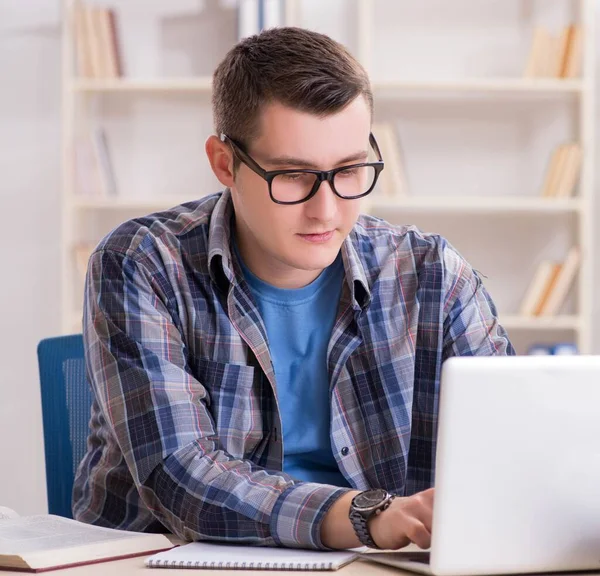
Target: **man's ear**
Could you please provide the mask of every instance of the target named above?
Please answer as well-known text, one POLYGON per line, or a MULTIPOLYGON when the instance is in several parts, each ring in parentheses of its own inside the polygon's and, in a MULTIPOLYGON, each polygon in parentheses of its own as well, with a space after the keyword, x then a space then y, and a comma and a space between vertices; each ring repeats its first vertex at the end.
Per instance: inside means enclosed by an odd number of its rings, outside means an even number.
POLYGON ((216 135, 212 135, 205 141, 205 151, 213 172, 219 181, 225 186, 231 188, 234 184, 233 159, 233 153, 230 146, 226 143, 221 141, 216 135))

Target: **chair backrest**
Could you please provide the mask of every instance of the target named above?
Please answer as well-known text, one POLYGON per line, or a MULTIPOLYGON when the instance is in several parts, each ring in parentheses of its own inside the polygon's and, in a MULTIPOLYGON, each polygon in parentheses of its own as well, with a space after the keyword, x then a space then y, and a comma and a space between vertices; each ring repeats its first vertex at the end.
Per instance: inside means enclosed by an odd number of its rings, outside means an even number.
POLYGON ((40 377, 42 408, 47 490, 49 513, 72 518, 72 489, 76 469, 86 450, 90 412, 93 396, 86 378, 82 334, 45 339, 39 343, 37 351, 40 377))

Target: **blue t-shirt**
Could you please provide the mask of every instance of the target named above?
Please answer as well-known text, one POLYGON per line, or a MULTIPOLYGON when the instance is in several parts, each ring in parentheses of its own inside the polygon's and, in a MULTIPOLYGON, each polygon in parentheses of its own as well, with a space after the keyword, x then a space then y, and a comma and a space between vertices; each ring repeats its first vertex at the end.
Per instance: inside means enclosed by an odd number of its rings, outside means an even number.
POLYGON ((330 401, 327 359, 327 349, 337 314, 344 275, 341 255, 310 284, 300 289, 284 289, 275 287, 259 279, 246 267, 236 248, 236 253, 256 302, 266 328, 270 352, 274 368, 283 429, 284 471, 299 480, 348 487, 348 483, 341 473, 333 456, 330 439, 330 401))

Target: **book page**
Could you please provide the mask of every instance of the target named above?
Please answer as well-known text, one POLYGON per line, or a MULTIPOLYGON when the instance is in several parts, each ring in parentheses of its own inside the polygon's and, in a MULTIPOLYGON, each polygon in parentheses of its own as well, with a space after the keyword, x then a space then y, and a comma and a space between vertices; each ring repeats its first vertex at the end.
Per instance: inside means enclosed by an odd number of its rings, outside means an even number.
POLYGON ((0 506, 0 520, 5 520, 9 519, 18 518, 19 516, 15 511, 7 507, 4 507, 0 506))
POLYGON ((85 524, 57 516, 47 515, 20 517, 5 520, 0 522, 0 554, 17 555, 33 552, 41 552, 86 546, 91 544, 112 541, 119 541, 156 536, 150 534, 146 535, 138 533, 115 530, 85 524))

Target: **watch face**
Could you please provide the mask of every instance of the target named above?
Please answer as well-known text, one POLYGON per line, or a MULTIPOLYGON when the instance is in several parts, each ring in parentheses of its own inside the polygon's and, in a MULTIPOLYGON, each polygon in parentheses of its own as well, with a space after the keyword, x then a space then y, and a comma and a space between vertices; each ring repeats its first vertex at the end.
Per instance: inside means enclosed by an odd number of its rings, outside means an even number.
POLYGON ((353 504, 356 509, 367 511, 376 508, 384 502, 388 495, 387 491, 380 489, 375 489, 371 490, 368 490, 357 495, 354 500, 353 504))

